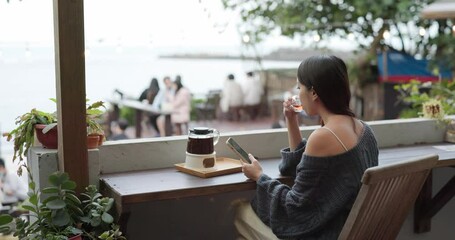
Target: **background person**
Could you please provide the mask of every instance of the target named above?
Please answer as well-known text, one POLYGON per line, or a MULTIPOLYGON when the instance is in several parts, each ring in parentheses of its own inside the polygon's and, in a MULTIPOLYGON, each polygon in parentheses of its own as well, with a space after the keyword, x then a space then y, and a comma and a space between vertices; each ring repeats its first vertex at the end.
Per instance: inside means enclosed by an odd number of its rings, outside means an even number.
POLYGON ((171 121, 173 125, 175 135, 182 135, 183 133, 182 125, 186 125, 186 131, 188 127, 188 122, 190 121, 191 103, 191 94, 189 90, 183 86, 181 80, 179 75, 174 83, 175 95, 172 104, 173 111, 171 115, 171 121))
POLYGON ((2 198, 1 201, 2 205, 13 204, 24 200, 28 197, 27 194, 26 184, 20 180, 15 172, 10 172, 6 169, 5 162, 1 157, 0 159, 0 186, 2 198))
POLYGON ((245 176, 257 182, 256 196, 251 203, 238 203, 235 225, 240 235, 247 239, 276 239, 280 238, 317 239, 337 239, 342 229, 361 186, 361 179, 365 170, 378 164, 378 149, 375 137, 370 127, 365 123, 355 118, 353 113, 349 106, 350 97, 349 84, 346 65, 342 60, 334 56, 313 56, 300 64, 297 75, 299 94, 303 108, 309 115, 319 115, 322 120, 322 127, 311 133, 308 140, 302 139, 299 127, 297 113, 294 112, 289 99, 283 103, 283 111, 287 124, 289 148, 281 150, 282 158, 279 167, 281 175, 295 176, 295 184, 290 187, 275 180, 263 173, 260 163, 250 154, 251 164, 243 164, 242 169, 245 176))
POLYGON ((233 74, 229 74, 226 79, 224 83, 220 101, 220 108, 223 114, 224 115, 228 115, 232 120, 236 121, 240 120, 240 109, 243 104, 243 99, 244 95, 240 84, 236 82, 233 74))
POLYGON ((251 120, 255 120, 259 112, 261 106, 260 105, 264 90, 262 85, 258 78, 255 77, 253 72, 247 72, 245 82, 242 88, 244 95, 244 102, 243 104, 246 108, 246 110, 251 120))
MULTIPOLYGON (((160 90, 159 84, 157 79, 156 78, 152 78, 149 88, 145 89, 141 94, 139 98, 139 101, 143 102, 144 101, 148 102, 148 103, 153 105, 154 101, 160 90)), ((149 122, 158 134, 159 130, 157 124, 157 119, 159 116, 159 114, 149 113, 147 113, 149 122)))
MULTIPOLYGON (((163 82, 165 86, 165 88, 160 90, 154 101, 152 105, 154 108, 159 109, 162 111, 172 111, 172 105, 171 105, 174 98, 175 92, 171 78, 168 76, 163 77, 163 82)), ((158 132, 157 136, 166 136, 165 132, 165 120, 163 115, 160 115, 157 119, 158 132)))
POLYGON ((118 119, 120 120, 111 122, 111 129, 112 135, 109 140, 121 140, 128 139, 130 138, 126 135, 125 130, 127 129, 128 125, 128 121, 124 119, 118 119))

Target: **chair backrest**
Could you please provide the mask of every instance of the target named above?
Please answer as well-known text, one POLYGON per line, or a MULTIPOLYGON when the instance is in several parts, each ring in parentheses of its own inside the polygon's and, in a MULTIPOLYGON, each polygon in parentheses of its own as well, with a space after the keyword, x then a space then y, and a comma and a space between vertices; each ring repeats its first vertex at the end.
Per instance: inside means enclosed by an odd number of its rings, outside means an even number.
POLYGON ((362 186, 350 213, 339 237, 338 240, 391 239, 395 239, 399 232, 403 223, 415 201, 430 171, 436 164, 438 160, 438 155, 427 155, 406 161, 387 165, 383 165, 367 169, 364 174, 362 180, 362 186))

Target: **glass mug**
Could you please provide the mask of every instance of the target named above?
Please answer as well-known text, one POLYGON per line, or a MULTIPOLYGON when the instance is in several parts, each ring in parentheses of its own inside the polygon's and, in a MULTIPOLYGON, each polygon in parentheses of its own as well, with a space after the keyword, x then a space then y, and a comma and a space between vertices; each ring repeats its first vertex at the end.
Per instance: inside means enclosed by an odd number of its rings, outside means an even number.
POLYGON ((218 144, 219 136, 219 132, 215 129, 208 128, 204 127, 195 127, 197 128, 190 129, 188 133, 187 152, 191 154, 212 154, 214 151, 214 145, 218 144))

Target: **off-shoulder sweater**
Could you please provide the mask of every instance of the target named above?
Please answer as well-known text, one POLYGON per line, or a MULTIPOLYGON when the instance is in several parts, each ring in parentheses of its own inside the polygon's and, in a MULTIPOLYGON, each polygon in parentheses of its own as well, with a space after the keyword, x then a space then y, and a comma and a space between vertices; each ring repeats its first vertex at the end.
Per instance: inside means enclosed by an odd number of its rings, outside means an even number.
POLYGON ((295 176, 295 180, 292 188, 275 180, 263 173, 257 181, 257 187, 256 194, 251 204, 258 217, 271 228, 275 235, 282 239, 337 239, 361 187, 361 179, 365 170, 378 164, 378 150, 377 143, 372 130, 368 125, 363 122, 364 127, 357 144, 351 149, 338 155, 327 157, 316 157, 303 154, 306 144, 305 138, 292 153, 289 148, 281 150, 282 159, 279 166, 280 171, 282 175, 295 176))

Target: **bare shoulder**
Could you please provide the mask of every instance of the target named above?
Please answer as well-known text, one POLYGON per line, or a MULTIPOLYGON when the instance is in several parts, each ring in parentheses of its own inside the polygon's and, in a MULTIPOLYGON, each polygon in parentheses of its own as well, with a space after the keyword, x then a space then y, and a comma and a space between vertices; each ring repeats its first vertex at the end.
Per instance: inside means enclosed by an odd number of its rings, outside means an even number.
POLYGON ((320 157, 334 155, 330 146, 333 145, 333 137, 331 133, 321 128, 319 128, 314 131, 309 137, 306 146, 305 150, 305 154, 312 156, 316 156, 320 157))

